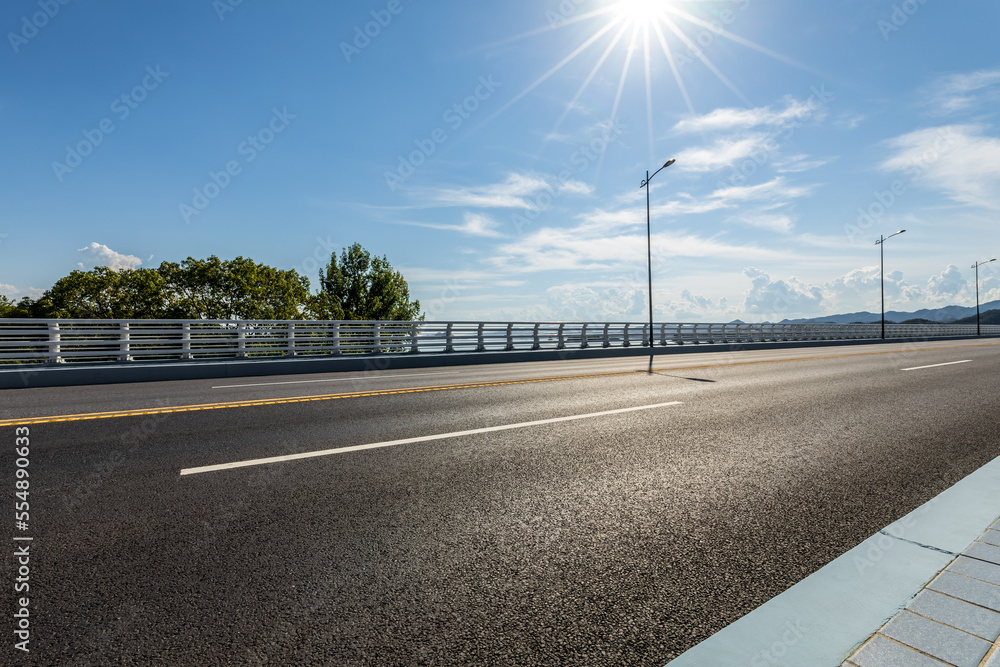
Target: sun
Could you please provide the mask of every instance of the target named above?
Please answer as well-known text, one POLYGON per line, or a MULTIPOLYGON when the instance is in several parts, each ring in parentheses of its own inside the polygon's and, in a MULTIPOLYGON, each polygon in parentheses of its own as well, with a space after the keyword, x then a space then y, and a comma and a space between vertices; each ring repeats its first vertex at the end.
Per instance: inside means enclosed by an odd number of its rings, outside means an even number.
POLYGON ((613 6, 613 11, 619 19, 636 26, 647 26, 657 21, 663 10, 664 0, 616 0, 613 6))

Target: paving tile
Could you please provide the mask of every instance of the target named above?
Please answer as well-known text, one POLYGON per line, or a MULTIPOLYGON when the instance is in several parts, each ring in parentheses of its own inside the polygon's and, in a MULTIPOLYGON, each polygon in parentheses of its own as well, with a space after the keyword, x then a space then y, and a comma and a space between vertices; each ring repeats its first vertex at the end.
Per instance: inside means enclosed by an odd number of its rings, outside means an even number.
POLYGON ((959 575, 948 571, 943 571, 926 587, 995 611, 1000 612, 1000 587, 995 586, 959 575))
POLYGON ((998 518, 993 524, 990 529, 999 530, 1000 530, 1000 518, 998 518))
POLYGON ((1000 635, 1000 614, 942 594, 926 588, 907 605, 907 609, 924 616, 957 628, 992 642, 1000 635))
POLYGON ((973 578, 988 582, 995 585, 1000 586, 1000 565, 995 565, 978 560, 960 556, 948 566, 947 570, 973 578))
POLYGON ((958 667, 977 667, 992 646, 992 642, 987 641, 904 610, 887 623, 879 632, 884 635, 958 667))
POLYGON ((1000 647, 993 652, 989 658, 982 667, 1000 667, 1000 647))
POLYGON ((880 635, 876 635, 853 655, 849 657, 849 662, 859 667, 941 667, 948 664, 918 653, 914 650, 880 635))
POLYGON ((977 541, 982 542, 996 546, 1000 546, 1000 531, 990 529, 986 531, 983 536, 977 538, 977 541))
POLYGON ((973 542, 963 553, 963 554, 1000 565, 1000 547, 990 545, 980 542, 973 542))

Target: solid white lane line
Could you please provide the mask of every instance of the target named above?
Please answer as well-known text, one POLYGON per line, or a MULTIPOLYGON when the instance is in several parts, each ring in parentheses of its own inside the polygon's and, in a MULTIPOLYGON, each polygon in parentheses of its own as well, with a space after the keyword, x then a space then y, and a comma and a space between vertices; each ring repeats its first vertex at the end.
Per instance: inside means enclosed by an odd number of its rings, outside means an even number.
POLYGON ((380 380, 437 375, 452 375, 461 374, 460 370, 452 372, 439 372, 406 374, 386 375, 370 377, 334 378, 308 380, 273 382, 245 384, 237 384, 210 387, 213 389, 220 389, 267 386, 313 383, 360 381, 380 380))
POLYGON ((951 365, 971 362, 973 360, 964 360, 960 361, 957 361, 938 364, 916 367, 900 369, 903 371, 919 370, 921 369, 932 368, 951 365))
POLYGON ((452 438, 470 435, 521 428, 637 411, 646 410, 683 404, 679 401, 625 408, 586 414, 561 417, 461 431, 353 446, 236 462, 184 469, 180 470, 180 475, 187 475, 283 462, 345 453, 357 451, 452 438))

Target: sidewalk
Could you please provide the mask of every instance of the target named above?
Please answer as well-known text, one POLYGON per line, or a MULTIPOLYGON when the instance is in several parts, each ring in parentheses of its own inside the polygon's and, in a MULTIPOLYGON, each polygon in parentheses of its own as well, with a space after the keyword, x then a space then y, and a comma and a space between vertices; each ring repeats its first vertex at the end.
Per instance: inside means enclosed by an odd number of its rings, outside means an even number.
POLYGON ((882 530, 789 589, 668 663, 673 667, 1000 667, 1000 462, 999 457, 911 513, 882 530))
POLYGON ((947 665, 958 667, 1000 667, 1000 520, 998 520, 918 593, 903 610, 897 614, 844 663, 842 667, 889 667, 893 666, 936 667, 947 665))

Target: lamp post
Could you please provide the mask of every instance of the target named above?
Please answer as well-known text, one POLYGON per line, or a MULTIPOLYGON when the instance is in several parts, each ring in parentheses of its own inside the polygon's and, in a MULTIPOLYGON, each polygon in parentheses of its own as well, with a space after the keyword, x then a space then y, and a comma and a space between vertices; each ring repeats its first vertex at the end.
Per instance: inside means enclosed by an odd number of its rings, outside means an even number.
POLYGON ((980 336, 980 314, 979 291, 978 287, 979 283, 978 274, 978 270, 979 266, 995 261, 996 261, 996 258, 981 262, 976 262, 972 267, 976 272, 975 283, 976 281, 976 297, 977 319, 977 336, 980 336))
POLYGON ((651 242, 650 219, 649 184, 651 178, 664 169, 674 164, 675 159, 670 159, 659 169, 650 176, 649 171, 646 171, 646 178, 639 187, 646 189, 647 216, 647 247, 649 302, 649 335, 648 342, 651 349, 653 346, 653 299, 651 273, 651 242))
POLYGON ((881 276, 881 338, 885 340, 885 309, 884 286, 884 242, 888 239, 905 232, 905 229, 892 234, 888 237, 881 235, 879 240, 874 243, 880 246, 881 276))

